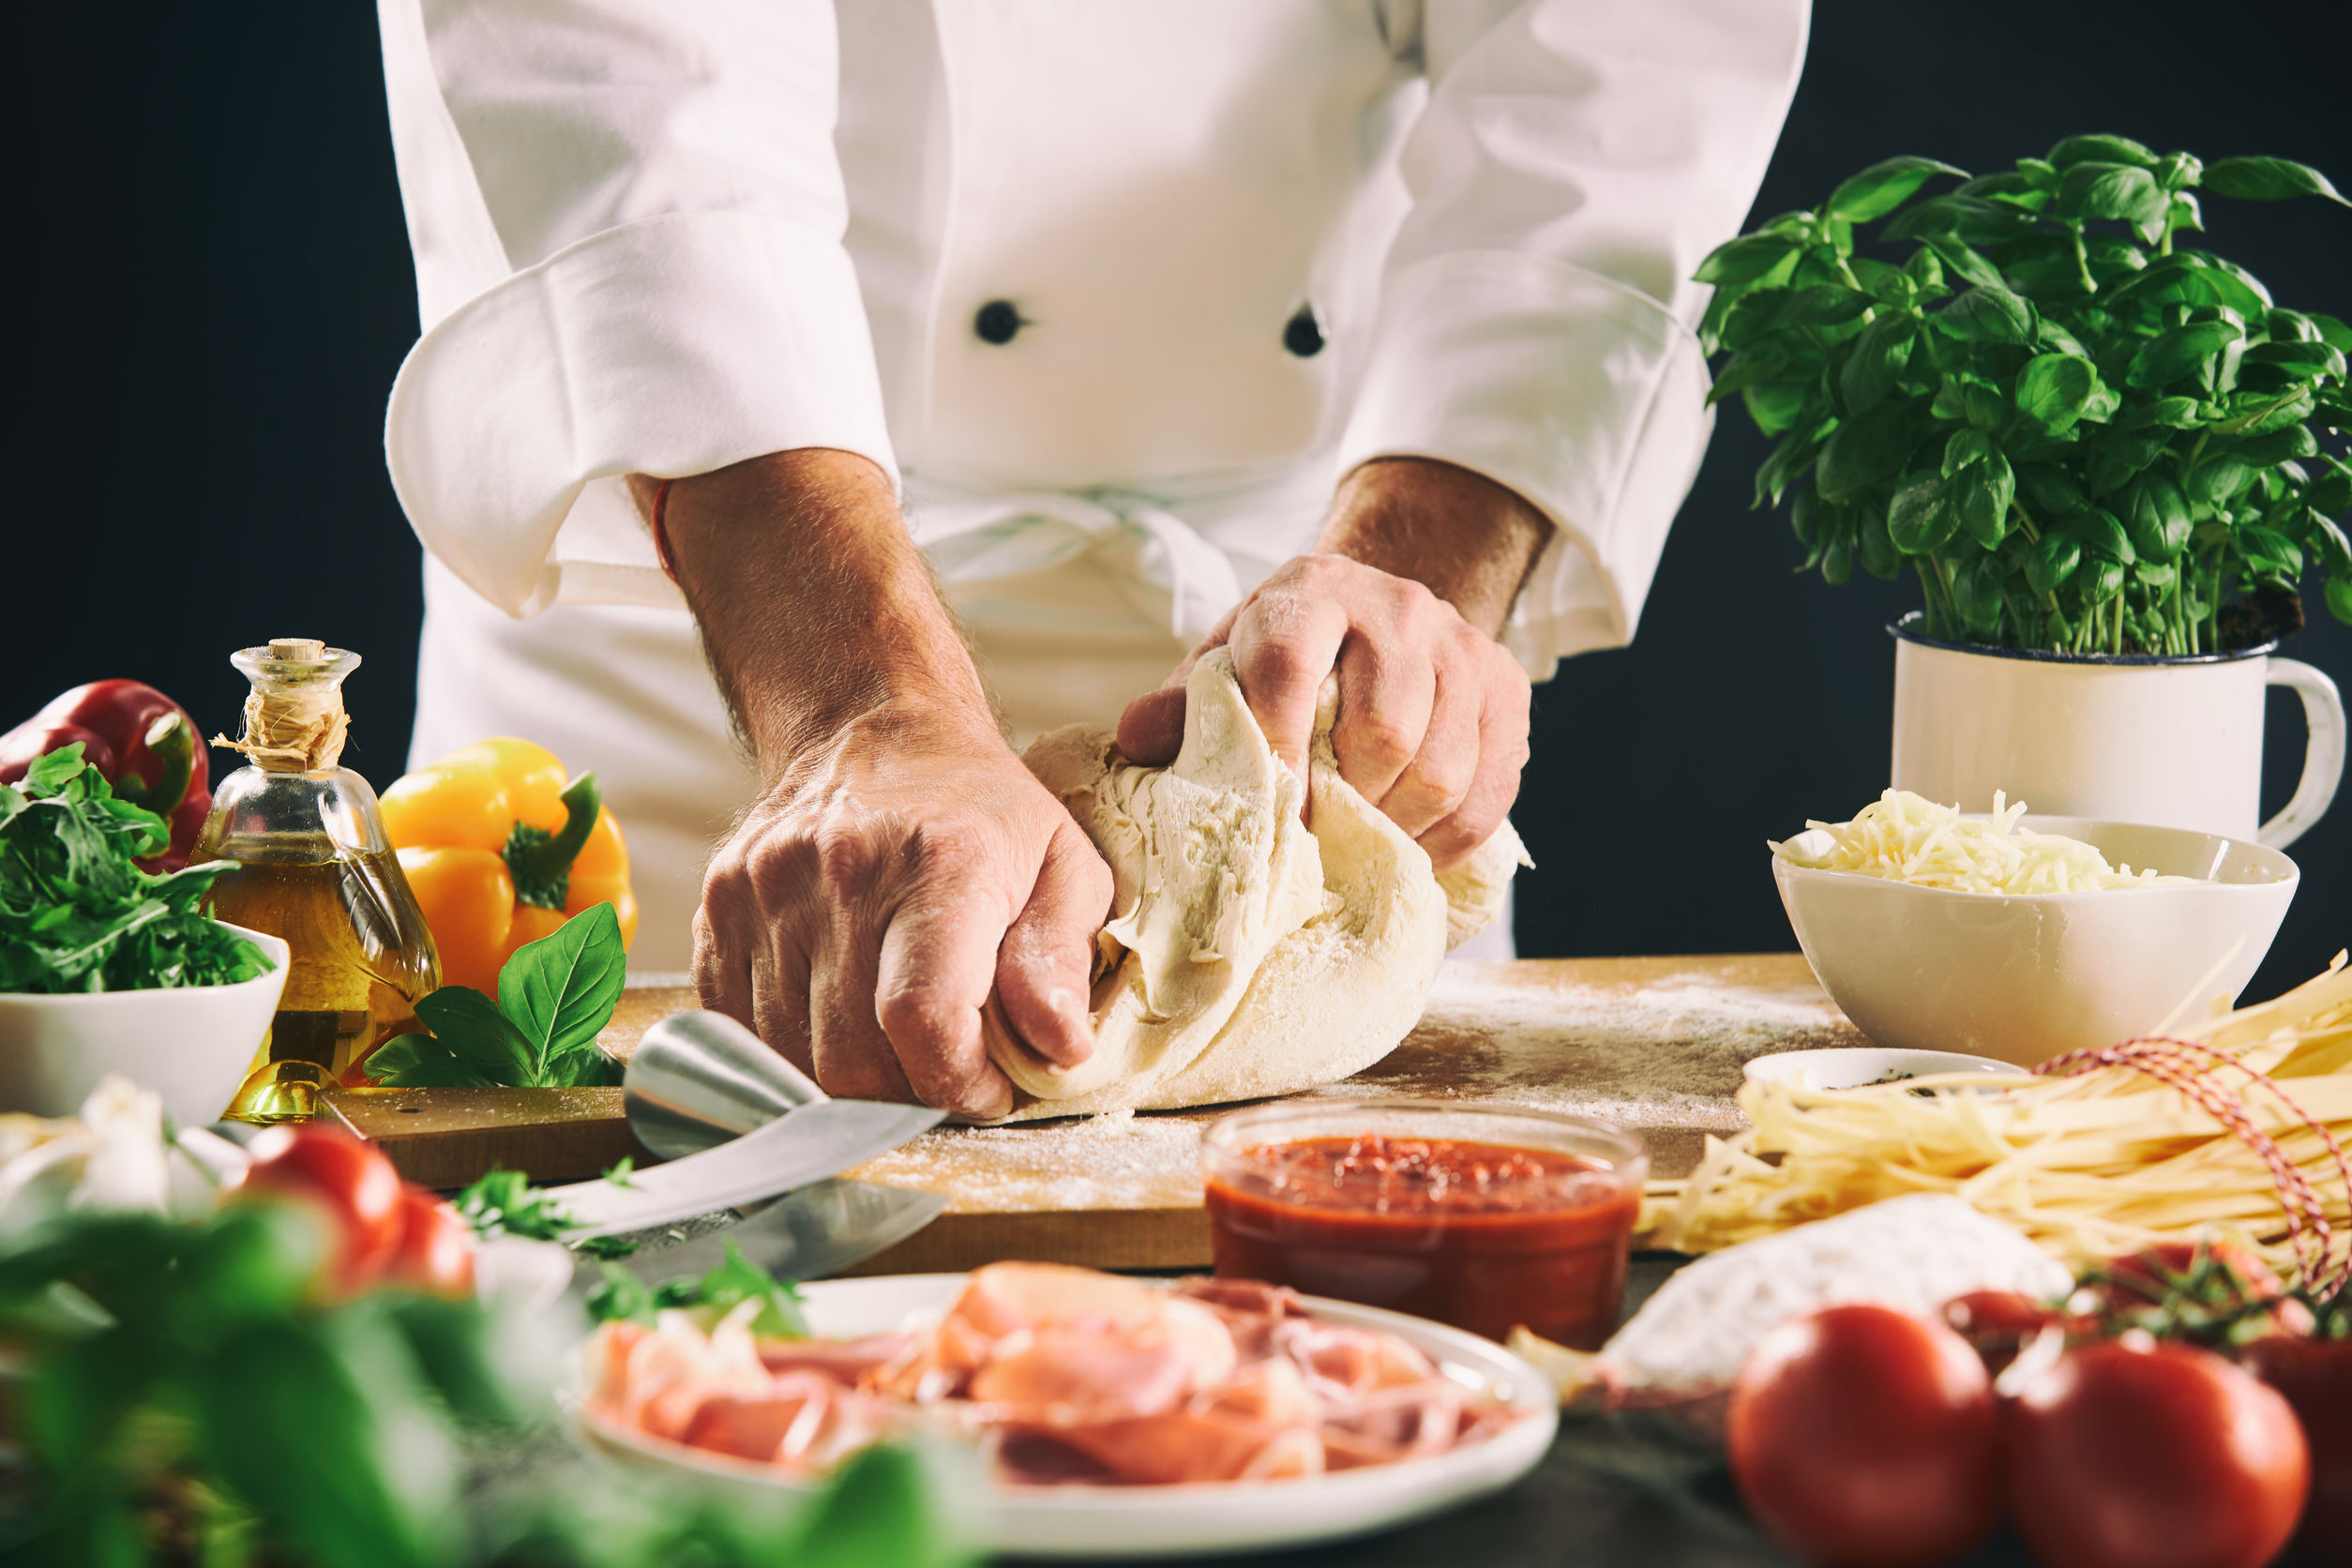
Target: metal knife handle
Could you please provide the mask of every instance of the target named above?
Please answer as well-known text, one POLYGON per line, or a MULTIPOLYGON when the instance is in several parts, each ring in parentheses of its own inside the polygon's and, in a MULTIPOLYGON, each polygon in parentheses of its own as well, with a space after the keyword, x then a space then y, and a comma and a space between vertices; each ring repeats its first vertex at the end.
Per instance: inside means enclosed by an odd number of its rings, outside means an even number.
POLYGON ((666 1158, 679 1158, 741 1136, 798 1107, 821 1103, 829 1097, 809 1078, 737 1021, 713 1011, 688 1011, 667 1018, 647 1030, 626 1065, 624 1082, 625 1108, 632 1132, 646 1148, 666 1158))

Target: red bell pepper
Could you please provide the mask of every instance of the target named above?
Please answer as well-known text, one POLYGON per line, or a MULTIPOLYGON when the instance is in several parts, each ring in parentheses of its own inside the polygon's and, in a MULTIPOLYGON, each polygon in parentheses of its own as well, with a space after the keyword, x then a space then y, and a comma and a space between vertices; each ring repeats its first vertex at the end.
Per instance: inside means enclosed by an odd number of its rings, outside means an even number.
POLYGON ((116 795, 164 817, 171 827, 170 844, 162 854, 139 863, 152 872, 183 868, 211 805, 208 761, 191 716, 155 687, 124 678, 93 682, 60 694, 36 715, 0 737, 0 784, 20 780, 37 759, 62 746, 80 741, 86 760, 113 783, 116 795))

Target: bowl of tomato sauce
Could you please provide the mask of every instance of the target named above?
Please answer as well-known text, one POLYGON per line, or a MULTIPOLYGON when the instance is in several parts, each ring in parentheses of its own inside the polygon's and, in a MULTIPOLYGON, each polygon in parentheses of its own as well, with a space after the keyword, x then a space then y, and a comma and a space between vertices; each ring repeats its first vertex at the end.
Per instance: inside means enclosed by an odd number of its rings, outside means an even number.
POLYGON ((1571 1348, 1596 1349, 1617 1327, 1649 1155, 1639 1137, 1596 1120, 1509 1104, 1402 1099, 1287 1101, 1229 1113, 1203 1133, 1204 1185, 1217 1274, 1287 1284, 1302 1291, 1411 1313, 1500 1340, 1517 1324, 1571 1348))

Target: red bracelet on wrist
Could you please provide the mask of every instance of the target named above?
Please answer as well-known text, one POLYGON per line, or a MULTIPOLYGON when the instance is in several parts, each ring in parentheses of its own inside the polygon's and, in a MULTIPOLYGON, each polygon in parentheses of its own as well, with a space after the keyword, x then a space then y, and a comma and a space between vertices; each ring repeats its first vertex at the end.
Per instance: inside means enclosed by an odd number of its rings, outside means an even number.
POLYGON ((677 581, 673 560, 666 533, 666 506, 674 479, 665 478, 657 482, 650 510, 649 527, 659 567, 673 583, 677 581))

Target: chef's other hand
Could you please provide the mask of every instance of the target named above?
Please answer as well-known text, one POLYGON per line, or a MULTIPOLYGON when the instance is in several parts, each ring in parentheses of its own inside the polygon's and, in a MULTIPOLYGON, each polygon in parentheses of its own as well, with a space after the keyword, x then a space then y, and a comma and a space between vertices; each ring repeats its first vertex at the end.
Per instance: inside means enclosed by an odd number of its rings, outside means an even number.
POLYGON ((1342 776, 1425 848, 1440 871, 1458 864, 1500 826, 1514 800, 1529 752, 1530 682, 1494 635, 1550 530, 1549 522, 1509 490, 1460 468, 1424 460, 1392 460, 1364 464, 1343 482, 1319 553, 1287 562, 1223 620, 1163 687, 1129 704, 1118 729, 1122 751, 1147 765, 1172 761, 1182 738, 1184 681, 1203 653, 1229 645, 1243 691, 1275 753, 1304 777, 1321 682, 1336 670, 1339 700, 1332 741, 1342 776))
POLYGON ((727 700, 761 763, 763 792, 711 861, 695 923, 694 979, 704 1004, 744 1021, 836 1096, 918 1101, 980 1119, 1009 1112, 1014 1091, 982 1047, 982 1011, 991 1001, 1015 1037, 1046 1062, 1075 1066, 1093 1053, 1086 1001, 1093 935, 1108 913, 1112 876, 1066 811, 1025 769, 998 732, 969 656, 898 517, 888 480, 862 457, 814 449, 776 455, 671 484, 664 512, 672 562, 727 700))

